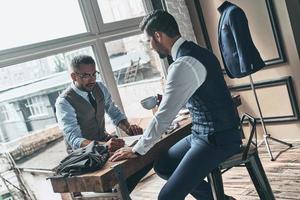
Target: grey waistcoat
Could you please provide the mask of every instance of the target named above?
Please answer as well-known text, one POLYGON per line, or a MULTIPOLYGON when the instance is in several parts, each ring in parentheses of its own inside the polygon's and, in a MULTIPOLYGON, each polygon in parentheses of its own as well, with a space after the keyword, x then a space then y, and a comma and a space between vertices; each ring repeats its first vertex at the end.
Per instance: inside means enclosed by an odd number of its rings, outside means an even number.
MULTIPOLYGON (((82 137, 89 140, 104 141, 106 137, 105 126, 105 122, 104 113, 105 115, 104 105, 105 103, 103 93, 97 83, 92 91, 92 92, 97 104, 97 110, 95 110, 93 106, 79 95, 70 87, 66 90, 64 94, 64 98, 70 103, 75 110, 77 120, 81 130, 82 137)), ((70 150, 71 147, 68 145, 67 149, 70 150)))

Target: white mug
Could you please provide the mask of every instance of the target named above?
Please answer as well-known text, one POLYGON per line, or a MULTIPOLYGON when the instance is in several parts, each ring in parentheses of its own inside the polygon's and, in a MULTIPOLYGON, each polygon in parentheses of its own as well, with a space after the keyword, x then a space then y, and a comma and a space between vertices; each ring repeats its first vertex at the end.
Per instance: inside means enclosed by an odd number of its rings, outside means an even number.
POLYGON ((141 104, 143 108, 148 109, 146 110, 150 110, 154 108, 155 108, 155 107, 157 104, 157 96, 151 96, 149 97, 148 97, 140 101, 141 104))

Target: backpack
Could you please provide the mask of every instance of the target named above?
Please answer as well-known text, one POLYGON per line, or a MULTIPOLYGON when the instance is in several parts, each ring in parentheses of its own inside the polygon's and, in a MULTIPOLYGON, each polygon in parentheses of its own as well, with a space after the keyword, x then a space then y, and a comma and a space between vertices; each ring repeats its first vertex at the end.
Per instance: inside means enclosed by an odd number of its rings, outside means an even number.
POLYGON ((107 146, 98 144, 94 141, 91 142, 91 143, 86 146, 82 148, 80 148, 74 151, 63 159, 60 163, 56 170, 56 174, 65 177, 69 177, 78 175, 95 171, 101 169, 107 161, 109 157, 109 154, 107 146))

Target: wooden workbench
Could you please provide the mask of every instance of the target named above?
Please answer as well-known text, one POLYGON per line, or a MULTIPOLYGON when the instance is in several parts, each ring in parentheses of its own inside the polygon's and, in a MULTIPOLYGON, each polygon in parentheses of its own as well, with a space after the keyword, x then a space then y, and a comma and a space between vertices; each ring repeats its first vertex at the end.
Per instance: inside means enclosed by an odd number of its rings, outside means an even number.
POLYGON ((180 127, 174 130, 171 134, 165 135, 162 138, 146 155, 137 157, 138 158, 115 162, 107 162, 101 170, 83 175, 65 178, 61 177, 55 178, 50 178, 51 182, 54 192, 58 193, 81 192, 102 192, 106 191, 110 189, 119 183, 119 178, 116 174, 115 168, 122 169, 123 178, 126 178, 138 171, 158 157, 160 153, 167 150, 178 141, 190 133, 191 123, 191 119, 189 118, 180 122, 180 127))

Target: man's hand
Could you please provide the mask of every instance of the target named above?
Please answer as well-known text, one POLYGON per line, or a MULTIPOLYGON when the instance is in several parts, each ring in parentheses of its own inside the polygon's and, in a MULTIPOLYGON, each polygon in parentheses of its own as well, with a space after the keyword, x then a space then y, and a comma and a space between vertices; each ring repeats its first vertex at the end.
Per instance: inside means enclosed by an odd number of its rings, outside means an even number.
POLYGON ((87 140, 87 139, 83 141, 80 145, 81 148, 86 146, 92 142, 91 140, 87 140))
POLYGON ((139 135, 143 133, 143 129, 137 125, 129 125, 129 127, 127 129, 126 133, 131 136, 135 135, 139 135))
POLYGON ((122 139, 119 139, 114 137, 112 138, 107 142, 105 143, 108 147, 109 152, 114 152, 119 149, 123 147, 124 147, 125 143, 126 142, 122 139))
POLYGON ((133 124, 130 124, 127 119, 125 119, 121 121, 118 125, 118 127, 122 129, 127 134, 130 136, 137 135, 139 135, 143 133, 143 129, 137 125, 133 124))
POLYGON ((138 156, 133 152, 131 147, 124 147, 118 150, 111 156, 109 160, 114 162, 117 161, 128 159, 134 158, 138 156))

